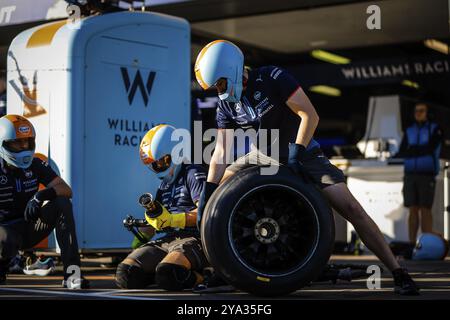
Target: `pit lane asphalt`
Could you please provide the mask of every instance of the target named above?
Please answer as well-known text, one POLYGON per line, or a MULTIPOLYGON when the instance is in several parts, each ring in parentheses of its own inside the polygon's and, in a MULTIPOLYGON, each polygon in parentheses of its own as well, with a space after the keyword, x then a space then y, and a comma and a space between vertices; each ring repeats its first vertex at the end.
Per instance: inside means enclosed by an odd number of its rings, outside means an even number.
MULTIPOLYGON (((253 296, 243 292, 221 293, 210 293, 198 294, 187 291, 171 293, 150 287, 145 290, 121 290, 116 287, 113 280, 115 268, 103 268, 97 263, 83 261, 82 273, 91 282, 91 289, 74 291, 61 288, 62 276, 61 272, 46 277, 30 276, 19 274, 9 274, 6 285, 0 285, 0 300, 36 299, 40 300, 61 299, 93 300, 97 299, 108 300, 169 300, 174 299, 197 300, 236 300, 257 299, 264 300, 264 298, 253 296)), ((333 256, 330 262, 334 263, 345 264, 371 265, 378 264, 384 269, 381 279, 381 289, 369 290, 366 284, 366 279, 360 279, 349 282, 340 280, 335 284, 328 282, 315 283, 311 286, 303 288, 287 296, 279 297, 274 299, 352 300, 356 299, 369 300, 417 299, 422 300, 450 300, 450 257, 443 261, 402 261, 401 265, 406 267, 421 288, 421 295, 416 297, 407 297, 394 294, 392 290, 393 284, 389 272, 372 256, 333 256)), ((265 298, 271 300, 275 298, 265 298)))

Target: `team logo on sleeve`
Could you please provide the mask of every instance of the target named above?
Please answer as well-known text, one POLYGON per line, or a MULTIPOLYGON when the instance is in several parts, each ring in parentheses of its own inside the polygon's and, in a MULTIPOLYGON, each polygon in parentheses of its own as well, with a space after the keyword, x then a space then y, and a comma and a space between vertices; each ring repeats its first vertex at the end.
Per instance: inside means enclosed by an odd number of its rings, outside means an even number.
POLYGON ((254 99, 258 101, 260 100, 261 96, 261 92, 260 91, 256 91, 254 94, 254 99))
POLYGON ((271 77, 275 80, 277 79, 279 75, 283 72, 282 70, 276 67, 276 68, 273 69, 270 75, 270 77, 271 77))
POLYGON ((239 103, 238 101, 235 105, 235 110, 238 112, 240 112, 242 108, 241 107, 240 101, 239 103))

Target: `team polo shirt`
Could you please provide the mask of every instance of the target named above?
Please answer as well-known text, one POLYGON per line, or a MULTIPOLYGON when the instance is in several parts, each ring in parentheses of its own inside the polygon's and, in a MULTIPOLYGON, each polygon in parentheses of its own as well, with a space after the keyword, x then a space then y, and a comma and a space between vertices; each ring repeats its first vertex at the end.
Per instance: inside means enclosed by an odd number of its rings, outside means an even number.
MULTIPOLYGON (((216 118, 218 128, 229 129, 255 129, 258 133, 258 138, 262 137, 259 130, 264 129, 268 130, 268 141, 275 141, 275 136, 271 135, 270 129, 279 129, 279 160, 283 162, 286 161, 288 154, 288 146, 290 142, 295 142, 301 120, 299 116, 292 111, 285 103, 300 86, 294 77, 284 70, 274 66, 266 66, 250 71, 246 88, 243 93, 240 102, 236 103, 232 103, 224 101, 219 101, 217 109, 216 118)), ((309 150, 320 145, 313 138, 307 148, 309 150)))
MULTIPOLYGON (((159 202, 170 212, 174 214, 188 212, 193 210, 198 207, 196 204, 199 200, 203 187, 203 182, 206 181, 206 171, 201 165, 192 165, 182 164, 182 167, 177 177, 173 183, 169 184, 163 182, 158 188, 155 199, 159 202)), ((189 232, 198 233, 197 227, 188 227, 182 230, 189 232)), ((160 238, 168 234, 168 233, 159 231, 153 240, 160 238)))
POLYGON ((28 202, 38 190, 40 183, 46 186, 58 176, 49 165, 48 163, 37 158, 34 158, 30 167, 26 169, 12 168, 8 167, 3 159, 0 158, 0 223, 10 221, 19 218, 23 218, 25 208, 28 202))

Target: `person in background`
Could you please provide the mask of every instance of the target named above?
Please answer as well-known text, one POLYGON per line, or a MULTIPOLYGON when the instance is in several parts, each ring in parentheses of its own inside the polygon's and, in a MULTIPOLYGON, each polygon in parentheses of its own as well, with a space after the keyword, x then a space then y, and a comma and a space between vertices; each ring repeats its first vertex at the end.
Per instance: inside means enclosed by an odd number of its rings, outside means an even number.
POLYGON ((408 221, 409 237, 410 242, 415 243, 417 238, 418 230, 420 225, 422 233, 432 233, 432 207, 435 190, 435 178, 440 169, 439 158, 443 134, 441 128, 435 123, 429 120, 427 104, 420 102, 415 105, 414 116, 415 121, 411 126, 407 128, 404 135, 398 153, 394 156, 400 158, 405 158, 404 167, 404 184, 403 189, 404 205, 409 208, 409 217, 408 221))

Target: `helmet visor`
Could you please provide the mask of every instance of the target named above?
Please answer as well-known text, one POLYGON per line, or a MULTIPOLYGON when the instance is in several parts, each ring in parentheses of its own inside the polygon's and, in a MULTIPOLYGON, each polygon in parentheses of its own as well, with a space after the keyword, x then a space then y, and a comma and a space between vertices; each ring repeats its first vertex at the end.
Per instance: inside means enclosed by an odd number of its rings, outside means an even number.
POLYGON ((172 160, 170 155, 166 155, 164 156, 158 160, 153 162, 149 165, 149 168, 156 173, 158 173, 166 171, 171 165, 172 160))
POLYGON ((215 87, 218 93, 218 95, 221 95, 227 92, 228 86, 228 82, 226 78, 220 78, 213 86, 215 87))
POLYGON ((29 137, 31 138, 23 138, 11 140, 7 140, 3 142, 3 147, 10 152, 14 153, 18 153, 24 151, 31 151, 35 150, 35 138, 29 137))

